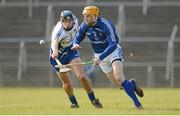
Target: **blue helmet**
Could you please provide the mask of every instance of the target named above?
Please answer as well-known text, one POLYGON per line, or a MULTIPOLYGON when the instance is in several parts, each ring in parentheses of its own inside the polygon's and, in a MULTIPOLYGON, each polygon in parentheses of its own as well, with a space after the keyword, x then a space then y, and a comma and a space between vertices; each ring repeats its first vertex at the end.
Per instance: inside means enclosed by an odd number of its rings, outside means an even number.
POLYGON ((73 13, 72 12, 68 10, 63 10, 65 11, 62 11, 60 15, 61 19, 62 20, 66 19, 67 20, 73 20, 73 13))

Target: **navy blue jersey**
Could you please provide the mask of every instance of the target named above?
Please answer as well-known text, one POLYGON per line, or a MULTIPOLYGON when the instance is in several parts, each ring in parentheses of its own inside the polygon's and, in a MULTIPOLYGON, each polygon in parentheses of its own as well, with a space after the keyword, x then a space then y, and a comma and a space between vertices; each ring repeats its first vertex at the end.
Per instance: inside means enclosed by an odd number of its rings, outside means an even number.
POLYGON ((94 50, 94 52, 100 54, 99 58, 102 60, 110 54, 117 48, 117 44, 119 43, 119 40, 116 29, 114 25, 111 21, 109 21, 104 18, 98 18, 95 25, 93 27, 89 26, 84 22, 80 25, 78 33, 75 38, 74 40, 74 44, 80 44, 81 41, 87 36, 89 41, 91 44, 94 50))

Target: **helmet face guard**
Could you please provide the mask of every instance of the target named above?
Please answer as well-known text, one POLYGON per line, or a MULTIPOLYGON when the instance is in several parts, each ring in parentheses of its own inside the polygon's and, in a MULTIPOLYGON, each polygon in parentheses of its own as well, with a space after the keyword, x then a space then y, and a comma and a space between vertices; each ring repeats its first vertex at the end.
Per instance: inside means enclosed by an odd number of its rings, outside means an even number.
POLYGON ((72 12, 68 10, 65 10, 61 12, 60 18, 62 22, 65 20, 73 20, 73 13, 72 12))
POLYGON ((63 12, 62 10, 60 17, 60 21, 61 21, 63 26, 66 31, 68 31, 72 29, 74 24, 73 21, 74 23, 73 13, 72 12, 68 10, 64 10, 63 12))

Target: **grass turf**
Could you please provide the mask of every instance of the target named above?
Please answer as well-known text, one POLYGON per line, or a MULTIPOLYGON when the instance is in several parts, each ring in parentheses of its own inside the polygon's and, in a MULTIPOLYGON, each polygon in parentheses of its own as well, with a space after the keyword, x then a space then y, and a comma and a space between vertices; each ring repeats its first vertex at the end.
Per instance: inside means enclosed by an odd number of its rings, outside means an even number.
POLYGON ((88 99, 87 95, 83 89, 73 89, 79 103, 80 107, 79 109, 71 109, 67 96, 62 88, 0 88, 0 115, 12 115, 10 114, 17 115, 27 115, 25 114, 32 115, 38 114, 45 115, 52 115, 50 114, 57 115, 125 115, 123 114, 129 115, 133 114, 134 115, 173 115, 180 115, 180 89, 172 89, 168 88, 160 89, 144 89, 145 94, 144 98, 140 98, 140 102, 141 101, 144 107, 143 111, 133 109, 134 106, 132 102, 123 91, 116 88, 95 88, 94 91, 96 95, 101 101, 103 104, 103 109, 95 109, 88 99))

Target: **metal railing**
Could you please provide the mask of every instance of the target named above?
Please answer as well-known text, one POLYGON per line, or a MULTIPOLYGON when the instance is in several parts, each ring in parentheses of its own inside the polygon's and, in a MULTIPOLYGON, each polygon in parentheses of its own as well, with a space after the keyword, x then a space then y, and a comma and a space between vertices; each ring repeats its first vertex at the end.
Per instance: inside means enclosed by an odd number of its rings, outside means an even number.
MULTIPOLYGON (((156 80, 154 72, 154 67, 166 67, 166 78, 171 80, 170 81, 169 87, 174 87, 174 80, 175 82, 174 73, 174 67, 180 67, 180 62, 178 62, 174 63, 172 59, 173 55, 172 57, 172 52, 167 52, 167 57, 171 57, 168 61, 168 58, 167 58, 167 62, 131 62, 125 62, 124 65, 127 69, 128 67, 135 68, 140 68, 142 67, 146 69, 146 72, 143 73, 147 74, 144 76, 147 77, 147 87, 154 87, 154 84, 156 80)), ((50 68, 50 64, 48 63, 48 59, 44 62, 45 61, 40 62, 30 61, 25 60, 27 59, 26 54, 28 54, 28 52, 26 50, 27 47, 25 46, 29 43, 24 41, 19 41, 19 57, 18 62, 8 62, 10 61, 5 62, 1 62, 0 66, 13 67, 17 67, 17 79, 20 83, 22 79, 23 80, 24 76, 23 78, 22 74, 26 69, 26 67, 43 67, 50 68)), ((49 76, 49 86, 53 86, 52 69, 49 70, 49 75, 46 76, 49 76)), ((1 67, 0 70, 1 68, 0 73, 1 73, 0 76, 3 76, 3 72, 1 67)), ((38 44, 37 40, 39 40, 37 37, 35 42, 32 43, 38 44)), ((167 48, 172 50, 173 47, 171 45, 170 49, 167 45, 167 48)), ((0 84, 3 85, 3 81, 1 81, 1 83, 0 84)), ((0 78, 0 80, 2 80, 4 79, 2 78, 0 78)), ((99 70, 100 72, 97 73, 101 73, 101 71, 99 70)), ((174 31, 173 31, 174 33, 176 32, 174 31)), ((173 37, 172 35, 171 37, 173 37)), ((85 60, 87 60, 86 58, 85 60)))
POLYGON ((166 80, 170 79, 170 86, 173 87, 174 87, 174 43, 176 36, 176 34, 178 30, 178 26, 176 24, 173 28, 170 39, 169 38, 168 45, 167 55, 166 68, 166 73, 165 78, 166 80))

